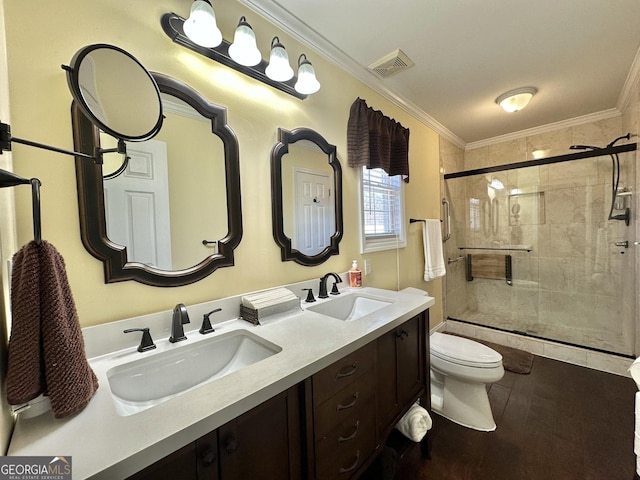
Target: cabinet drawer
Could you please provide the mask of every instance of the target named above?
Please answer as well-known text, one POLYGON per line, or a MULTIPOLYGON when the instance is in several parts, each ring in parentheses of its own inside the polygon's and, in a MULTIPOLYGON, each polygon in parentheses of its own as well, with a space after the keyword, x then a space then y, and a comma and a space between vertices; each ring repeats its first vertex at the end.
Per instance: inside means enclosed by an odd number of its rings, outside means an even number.
POLYGON ((345 386, 357 379, 372 368, 374 364, 375 352, 375 341, 367 345, 327 367, 312 377, 313 385, 313 393, 314 407, 320 404, 340 390, 345 386))
POLYGON ((368 409, 368 415, 369 419, 361 424, 357 436, 350 441, 342 443, 338 448, 334 446, 329 450, 330 454, 323 456, 316 455, 316 480, 345 479, 349 479, 368 459, 373 453, 375 449, 375 427, 374 423, 373 409, 368 409))
POLYGON ((350 449, 352 445, 357 444, 364 436, 373 435, 375 422, 374 396, 371 396, 364 401, 359 409, 352 412, 349 416, 345 418, 329 432, 316 439, 315 446, 315 454, 317 459, 323 459, 334 456, 334 452, 345 449, 350 449))
POLYGON ((343 389, 323 403, 314 409, 314 418, 315 438, 318 439, 337 426, 343 424, 355 412, 361 411, 364 405, 366 405, 374 395, 374 390, 375 378, 373 374, 363 376, 343 389))

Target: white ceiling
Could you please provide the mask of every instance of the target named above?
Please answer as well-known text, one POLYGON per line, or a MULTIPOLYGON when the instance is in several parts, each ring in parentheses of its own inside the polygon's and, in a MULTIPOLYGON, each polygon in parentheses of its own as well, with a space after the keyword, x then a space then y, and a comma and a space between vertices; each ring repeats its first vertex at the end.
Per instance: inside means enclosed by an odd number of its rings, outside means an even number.
MULTIPOLYGON (((240 0, 240 1, 406 109, 443 135, 461 146, 573 119, 605 117, 615 115, 628 99, 628 92, 638 74, 640 59, 635 60, 640 46, 640 0, 286 0, 240 0), (381 79, 366 67, 397 49, 402 49, 416 65, 388 79, 381 79), (506 114, 495 102, 495 98, 506 91, 525 86, 535 86, 539 91, 525 110, 506 114)), ((317 71, 318 78, 322 84, 322 71, 317 71)))

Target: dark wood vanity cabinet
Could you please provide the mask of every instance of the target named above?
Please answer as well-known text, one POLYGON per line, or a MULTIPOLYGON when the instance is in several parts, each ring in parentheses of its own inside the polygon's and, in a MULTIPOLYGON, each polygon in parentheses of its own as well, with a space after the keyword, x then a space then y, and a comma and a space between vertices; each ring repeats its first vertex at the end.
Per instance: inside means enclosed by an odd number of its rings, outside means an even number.
POLYGON ((282 479, 287 480, 298 480, 303 477, 301 463, 300 388, 296 386, 274 397, 237 418, 130 477, 128 480, 262 480, 282 479))
POLYGON ((428 314, 427 310, 322 370, 300 384, 278 395, 133 476, 129 480, 196 480, 326 480, 358 478, 381 450, 396 423, 418 398, 422 398, 421 404, 430 410, 428 348, 428 314))
POLYGON ((406 322, 392 331, 378 338, 377 342, 376 364, 377 382, 376 409, 378 442, 383 442, 400 417, 418 398, 422 396, 422 405, 427 405, 430 409, 430 402, 428 362, 428 337, 427 333, 428 323, 428 310, 406 322))
POLYGON ((418 398, 422 397, 422 404, 430 408, 428 368, 428 311, 425 311, 353 353, 329 366, 305 381, 305 407, 307 414, 308 478, 318 480, 330 480, 358 478, 384 445, 389 434, 400 418, 418 398))

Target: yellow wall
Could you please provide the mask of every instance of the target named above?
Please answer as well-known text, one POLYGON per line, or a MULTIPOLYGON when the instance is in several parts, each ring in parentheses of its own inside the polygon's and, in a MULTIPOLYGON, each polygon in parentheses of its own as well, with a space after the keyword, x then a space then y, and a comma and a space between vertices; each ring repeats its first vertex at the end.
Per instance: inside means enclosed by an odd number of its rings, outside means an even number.
MULTIPOLYGON (((364 284, 392 289, 413 286, 426 289, 438 300, 432 311, 432 325, 441 319, 441 280, 425 284, 422 279, 423 265, 422 240, 418 226, 408 226, 408 246, 401 250, 359 255, 357 172, 347 166, 346 129, 350 105, 359 96, 411 130, 410 145, 411 182, 405 191, 407 217, 439 218, 438 134, 315 53, 301 45, 234 1, 213 0, 223 37, 231 39, 239 17, 245 14, 255 30, 264 55, 273 35, 278 35, 294 61, 304 51, 314 66, 323 88, 302 102, 174 44, 161 30, 160 17, 171 10, 186 17, 190 1, 132 2, 123 0, 35 2, 5 0, 5 11, 12 127, 15 136, 71 149, 70 96, 60 64, 68 64, 76 50, 91 43, 110 43, 128 50, 150 70, 180 78, 215 103, 228 107, 228 122, 239 140, 244 235, 233 267, 221 269, 196 284, 175 288, 150 287, 132 281, 105 285, 102 264, 85 251, 80 239, 73 158, 15 144, 13 155, 16 173, 27 177, 38 176, 42 181, 42 236, 56 246, 63 256, 83 327, 170 308, 179 302, 189 304, 316 277, 330 271, 346 271, 354 259, 370 258, 373 272, 364 278, 364 284), (320 266, 311 268, 280 260, 280 252, 272 238, 270 200, 270 153, 279 126, 288 129, 305 126, 316 130, 336 146, 343 167, 344 233, 339 254, 320 266)), ((32 239, 29 192, 17 192, 18 246, 32 239)))

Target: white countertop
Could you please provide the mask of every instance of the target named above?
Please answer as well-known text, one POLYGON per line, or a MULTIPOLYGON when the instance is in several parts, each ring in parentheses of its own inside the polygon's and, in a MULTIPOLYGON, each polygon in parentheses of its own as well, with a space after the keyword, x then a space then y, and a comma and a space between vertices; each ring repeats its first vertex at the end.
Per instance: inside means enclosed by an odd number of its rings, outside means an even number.
MULTIPOLYGON (((114 364, 104 360, 104 354, 118 350, 121 361, 130 361, 154 352, 140 353, 136 350, 140 337, 136 334, 123 335, 123 328, 149 326, 158 351, 175 348, 202 340, 203 336, 198 333, 202 313, 221 305, 237 315, 241 296, 206 303, 188 308, 191 321, 190 330, 185 329, 188 340, 170 345, 167 339, 171 321, 171 312, 164 312, 83 329, 88 358, 100 382, 100 387, 88 406, 78 414, 66 419, 55 419, 51 411, 31 419, 19 418, 9 448, 8 455, 72 456, 73 478, 77 480, 88 478, 113 480, 126 477, 206 434, 301 381, 435 304, 431 297, 365 287, 357 292, 395 298, 395 303, 357 320, 346 322, 305 310, 300 313, 269 317, 263 325, 255 326, 243 320, 225 319, 213 324, 216 331, 205 338, 238 329, 246 329, 281 347, 281 352, 228 375, 185 392, 165 402, 133 415, 122 416, 117 412, 105 372, 114 364)), ((351 289, 340 289, 346 296, 351 289)), ((296 283, 295 294, 301 285, 296 283)))

